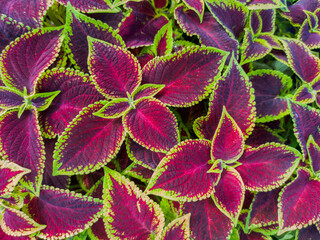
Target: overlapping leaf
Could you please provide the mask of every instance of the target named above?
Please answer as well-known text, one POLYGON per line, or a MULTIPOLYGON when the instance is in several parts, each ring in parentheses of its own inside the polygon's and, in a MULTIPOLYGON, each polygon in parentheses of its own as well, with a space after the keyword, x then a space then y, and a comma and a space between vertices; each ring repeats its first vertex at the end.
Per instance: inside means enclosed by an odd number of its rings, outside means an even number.
POLYGON ((310 162, 310 166, 311 166, 312 173, 316 174, 319 172, 320 168, 320 148, 318 144, 315 141, 312 135, 310 135, 310 136, 307 143, 307 149, 310 162))
POLYGON ((301 41, 307 45, 309 49, 315 49, 320 47, 320 31, 311 29, 307 20, 305 20, 302 25, 299 31, 297 39, 301 41))
POLYGON ((190 214, 186 214, 186 215, 176 219, 167 225, 165 229, 163 231, 161 235, 161 240, 174 240, 172 239, 180 240, 189 239, 190 237, 190 214))
POLYGON ((106 103, 100 110, 94 113, 94 115, 105 118, 111 118, 109 119, 116 118, 123 116, 126 111, 129 110, 130 106, 128 99, 124 98, 116 98, 111 101, 106 103))
POLYGON ((95 12, 100 12, 105 11, 110 9, 110 7, 105 0, 92 0, 88 1, 82 0, 58 0, 60 3, 67 6, 68 2, 76 9, 80 11, 88 13, 95 12))
POLYGON ((154 40, 153 49, 157 56, 164 56, 169 54, 172 52, 173 42, 173 35, 172 22, 170 21, 160 29, 155 36, 154 40))
POLYGON ((249 9, 271 9, 280 8, 285 6, 282 2, 281 0, 251 0, 247 5, 249 9))
POLYGON ((320 234, 318 229, 316 225, 312 225, 305 228, 300 229, 297 238, 297 240, 312 239, 318 239, 320 238, 320 234))
POLYGON ((295 93, 293 97, 292 96, 292 100, 302 103, 311 103, 315 101, 317 94, 317 92, 311 88, 310 84, 304 84, 298 88, 295 93))
POLYGON ((0 107, 4 109, 11 109, 16 108, 23 104, 24 103, 24 99, 23 94, 22 94, 18 91, 17 90, 6 87, 1 87, 0 85, 0 107))

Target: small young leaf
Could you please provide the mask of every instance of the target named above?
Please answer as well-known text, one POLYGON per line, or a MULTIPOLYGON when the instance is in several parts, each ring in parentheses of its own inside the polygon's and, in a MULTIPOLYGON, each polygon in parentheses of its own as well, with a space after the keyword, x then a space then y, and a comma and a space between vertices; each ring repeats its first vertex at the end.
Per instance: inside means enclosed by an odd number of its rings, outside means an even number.
POLYGON ((106 103, 100 110, 92 114, 99 117, 112 119, 120 117, 124 115, 126 111, 130 108, 130 105, 127 98, 116 98, 111 101, 106 103))
POLYGON ((295 101, 306 104, 314 102, 316 98, 317 92, 312 89, 310 85, 311 84, 304 84, 298 88, 295 93, 293 97, 292 98, 293 101, 295 101))
POLYGON ((188 214, 176 219, 167 225, 166 227, 161 234, 161 240, 181 240, 190 239, 190 218, 191 214, 188 214))
POLYGON ((135 100, 137 100, 144 97, 152 97, 154 96, 162 90, 165 86, 164 84, 142 84, 144 85, 140 85, 132 94, 132 98, 135 100))
POLYGON ((27 99, 32 102, 32 105, 39 111, 43 111, 47 109, 51 104, 54 99, 60 92, 60 90, 58 90, 58 91, 42 93, 37 93, 28 97, 27 99))
POLYGON ((0 86, 0 108, 5 109, 11 109, 16 108, 23 104, 24 102, 24 98, 22 93, 14 89, 9 88, 0 86))

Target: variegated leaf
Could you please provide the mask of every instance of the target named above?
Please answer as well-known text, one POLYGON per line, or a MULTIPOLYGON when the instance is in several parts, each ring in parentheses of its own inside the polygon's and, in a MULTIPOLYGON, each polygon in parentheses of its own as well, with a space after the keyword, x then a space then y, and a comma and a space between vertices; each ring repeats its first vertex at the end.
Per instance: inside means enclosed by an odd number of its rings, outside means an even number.
POLYGON ((132 98, 135 100, 137 100, 144 97, 152 97, 154 96, 162 90, 165 86, 164 84, 142 84, 144 85, 140 85, 132 94, 132 98))
POLYGON ((155 36, 154 40, 153 49, 157 56, 164 56, 169 54, 172 52, 173 44, 173 35, 172 22, 170 21, 160 29, 155 36))
POLYGON ((10 109, 17 108, 24 103, 24 97, 22 93, 14 89, 9 88, 0 86, 0 107, 3 109, 10 109))
POLYGON ((68 2, 76 9, 79 11, 85 12, 88 13, 97 12, 101 12, 109 10, 110 12, 110 7, 107 3, 107 1, 101 0, 91 0, 87 1, 83 0, 58 0, 58 2, 66 6, 67 6, 68 2))
POLYGON ((126 111, 128 111, 130 107, 130 104, 127 98, 116 98, 111 101, 106 103, 100 110, 92 114, 96 115, 94 116, 99 116, 99 117, 112 119, 120 117, 124 115, 126 111))
POLYGON ((315 141, 312 135, 310 135, 306 147, 307 145, 307 148, 310 164, 311 169, 313 174, 317 175, 319 173, 320 169, 320 148, 318 144, 315 141))
POLYGON ((164 229, 161 234, 161 240, 181 240, 190 239, 190 218, 191 214, 188 214, 176 219, 167 225, 164 229))

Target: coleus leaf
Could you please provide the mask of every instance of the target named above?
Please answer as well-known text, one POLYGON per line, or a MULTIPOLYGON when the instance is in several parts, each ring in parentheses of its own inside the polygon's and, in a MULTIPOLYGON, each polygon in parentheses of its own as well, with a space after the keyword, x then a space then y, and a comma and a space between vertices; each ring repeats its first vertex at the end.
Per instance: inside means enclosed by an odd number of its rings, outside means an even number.
POLYGON ((30 172, 30 170, 22 167, 12 162, 0 160, 0 180, 1 178, 0 185, 0 197, 9 197, 14 188, 15 187, 22 176, 30 172))
POLYGON ((262 9, 258 11, 260 16, 262 20, 262 27, 261 32, 264 33, 271 33, 273 34, 275 30, 275 27, 276 13, 275 9, 262 9))
POLYGON ((320 148, 318 144, 315 141, 312 135, 310 135, 307 144, 307 149, 310 162, 310 164, 311 170, 314 175, 317 175, 320 169, 320 148))
POLYGON ((252 11, 250 17, 250 26, 252 31, 254 35, 258 35, 261 31, 262 27, 262 19, 258 12, 256 11, 252 11))
POLYGON ((36 239, 29 236, 23 236, 15 237, 7 234, 3 231, 1 227, 0 228, 0 238, 3 240, 32 240, 36 239))
POLYGON ((206 4, 210 11, 218 22, 230 33, 236 38, 238 38, 243 31, 245 27, 246 23, 246 21, 249 11, 247 7, 243 4, 237 1, 233 0, 226 1, 222 0, 213 0, 215 1, 209 0, 211 1, 206 1, 206 4))
POLYGON ((141 181, 147 184, 149 181, 153 173, 153 171, 138 164, 134 163, 133 163, 127 167, 127 168, 121 173, 130 177, 133 177, 140 180, 141 181))
POLYGON ((56 91, 61 91, 52 102, 49 108, 43 112, 39 112, 39 123, 45 136, 52 138, 57 134, 61 134, 74 117, 76 117, 80 110, 81 110, 88 105, 100 100, 105 99, 96 89, 89 76, 81 72, 70 69, 55 69, 47 70, 40 78, 35 89, 37 93, 42 93, 56 91))
POLYGON ((23 92, 26 87, 28 94, 33 93, 37 81, 41 74, 53 63, 57 56, 63 39, 62 30, 55 30, 52 28, 46 28, 44 29, 37 29, 31 32, 29 32, 23 35, 10 44, 2 53, 0 59, 0 71, 4 84, 11 87, 23 92))
POLYGON ((231 219, 221 212, 216 206, 214 201, 210 198, 204 200, 195 202, 185 203, 182 208, 182 213, 184 214, 191 213, 190 221, 191 239, 229 239, 232 232, 233 223, 231 219))
POLYGON ((47 109, 51 104, 54 99, 60 92, 59 89, 58 91, 42 93, 37 93, 32 95, 27 98, 38 111, 43 111, 47 109))
POLYGON ((280 193, 278 207, 278 211, 279 225, 280 229, 279 232, 280 234, 287 231, 291 230, 300 229, 306 227, 319 221, 320 218, 318 205, 320 200, 319 189, 320 191, 320 181, 316 179, 311 179, 310 171, 304 168, 299 168, 297 177, 294 180, 285 187, 284 187, 280 193))
POLYGON ((244 200, 245 194, 245 187, 241 177, 239 173, 235 169, 231 167, 226 167, 222 172, 220 178, 218 182, 214 188, 214 193, 212 194, 212 198, 218 208, 236 224, 242 208, 244 200))
POLYGON ((58 0, 58 2, 66 6, 67 6, 68 2, 76 9, 79 11, 85 12, 87 13, 100 12, 109 10, 110 12, 110 7, 105 0, 92 0, 88 1, 82 0, 58 0))
POLYGON ((123 123, 126 130, 134 141, 138 143, 144 147, 150 150, 155 151, 165 152, 169 150, 179 142, 179 137, 177 124, 177 120, 173 114, 163 103, 156 99, 152 98, 142 98, 135 102, 135 108, 131 108, 129 111, 124 114, 123 119, 123 123))
POLYGON ((208 114, 195 120, 193 128, 199 138, 212 139, 220 120, 222 113, 223 107, 224 105, 227 111, 237 123, 243 134, 245 139, 249 136, 253 128, 256 114, 254 104, 254 96, 253 89, 249 80, 246 74, 233 56, 222 78, 218 79, 213 87, 213 91, 210 97, 208 114))
POLYGON ((51 0, 4 0, 0 2, 0 12, 11 18, 23 23, 33 28, 37 28, 41 27, 43 18, 46 12, 53 3, 53 1, 51 0))
POLYGON ((276 131, 275 131, 268 127, 264 125, 255 125, 255 127, 251 135, 250 136, 246 141, 246 145, 252 146, 253 147, 257 147, 268 142, 273 142, 284 143, 285 141, 285 139, 284 139, 277 134, 276 131))
POLYGON ((105 168, 104 184, 103 186, 104 212, 103 216, 108 237, 114 239, 129 239, 133 237, 139 239, 151 239, 151 236, 155 237, 159 237, 164 225, 164 216, 158 204, 145 195, 135 184, 124 177, 120 174, 110 169, 105 168))
POLYGON ((66 51, 70 54, 72 63, 81 68, 83 71, 88 72, 88 64, 87 62, 89 49, 88 48, 88 42, 87 38, 88 36, 102 40, 118 46, 125 46, 125 45, 121 37, 110 27, 106 24, 100 21, 96 20, 78 12, 69 4, 67 8, 66 25, 65 29, 66 33, 66 39, 65 43, 66 51))
POLYGON ((281 0, 251 0, 251 1, 247 3, 248 8, 252 10, 255 9, 273 9, 278 8, 285 7, 281 0))
POLYGON ((121 122, 121 118, 111 119, 106 119, 93 115, 93 113, 98 111, 103 105, 103 101, 90 105, 82 110, 77 117, 73 119, 66 129, 59 138, 54 152, 53 175, 67 175, 82 174, 92 172, 100 168, 110 161, 118 152, 124 140, 125 132, 121 122))
POLYGON ((201 44, 208 46, 212 46, 226 51, 232 52, 237 56, 238 41, 232 38, 212 15, 211 13, 207 13, 205 12, 203 17, 203 21, 201 23, 199 18, 195 12, 191 10, 184 10, 182 5, 175 9, 175 18, 182 29, 185 32, 190 36, 196 35, 199 37, 201 44))
POLYGON ((105 23, 109 26, 113 28, 114 30, 118 29, 118 27, 121 22, 125 16, 125 13, 122 11, 118 11, 120 12, 109 12, 97 13, 87 14, 88 16, 101 21, 105 23))
POLYGON ((312 49, 316 49, 320 47, 320 31, 318 30, 311 30, 307 20, 305 20, 302 25, 298 33, 298 35, 297 39, 301 41, 306 44, 308 48, 312 49))
POLYGON ((168 0, 153 0, 153 2, 152 0, 153 4, 157 10, 158 9, 165 8, 168 4, 168 0))
POLYGON ((103 204, 96 199, 90 197, 86 197, 76 193, 43 185, 41 189, 39 197, 34 197, 27 206, 27 210, 34 220, 40 224, 48 225, 45 229, 41 230, 38 236, 47 239, 62 239, 76 234, 90 227, 93 223, 97 221, 102 211, 103 204))
POLYGON ((227 53, 223 51, 210 47, 204 47, 195 46, 193 47, 189 47, 170 55, 154 59, 148 62, 143 68, 142 83, 163 84, 166 86, 155 96, 164 103, 170 106, 181 107, 187 107, 194 105, 204 99, 208 95, 211 90, 215 80, 219 77, 227 57, 227 53))
POLYGON ((226 163, 231 163, 237 161, 241 156, 244 150, 244 137, 241 130, 237 124, 234 120, 228 113, 225 107, 223 107, 222 115, 214 135, 212 140, 211 153, 211 159, 220 160, 226 163))
POLYGON ((199 17, 200 21, 201 22, 202 22, 204 11, 205 10, 204 1, 202 0, 183 0, 183 1, 189 10, 190 9, 191 9, 197 13, 199 17))
POLYGON ((303 157, 305 159, 307 155, 307 142, 311 134, 315 140, 320 139, 319 127, 320 125, 320 112, 316 109, 293 101, 289 101, 288 103, 290 111, 290 114, 293 120, 294 124, 294 133, 297 139, 299 144, 302 149, 303 157))
POLYGON ((16 108, 23 104, 24 102, 24 97, 22 93, 14 89, 9 88, 0 86, 0 107, 3 109, 11 109, 16 108))
POLYGON ((39 224, 36 222, 26 214, 24 212, 11 208, 5 207, 4 212, 4 213, 0 215, 0 225, 3 231, 7 234, 11 236, 15 236, 17 237, 30 235, 43 229, 47 227, 44 225, 39 224))
POLYGON ((303 84, 297 89, 293 97, 292 96, 292 100, 302 103, 306 103, 305 104, 314 102, 316 98, 317 94, 317 92, 311 88, 310 84, 303 84))
POLYGON ((320 238, 320 234, 318 229, 316 225, 312 225, 305 228, 300 229, 297 238, 297 240, 311 239, 318 239, 320 238))
POLYGON ((308 83, 312 82, 318 75, 318 73, 320 70, 320 59, 311 53, 310 49, 303 43, 298 40, 292 39, 282 39, 281 41, 284 47, 284 49, 288 58, 288 63, 292 70, 304 81, 308 83))
POLYGON ((34 109, 24 111, 20 118, 17 117, 17 110, 10 110, 0 116, 0 146, 2 157, 15 163, 24 168, 32 170, 21 179, 22 184, 32 191, 38 193, 42 180, 42 175, 44 167, 45 154, 44 149, 44 144, 38 124, 37 113, 34 109))
POLYGON ((162 90, 165 86, 164 84, 142 84, 144 85, 140 85, 132 94, 132 98, 135 100, 137 100, 144 97, 152 97, 154 96, 162 90))
POLYGON ((149 1, 144 0, 137 2, 131 1, 126 4, 127 8, 132 8, 130 13, 121 24, 119 28, 119 34, 125 42, 127 47, 131 48, 135 48, 135 47, 152 45, 154 38, 157 33, 164 25, 168 23, 167 17, 162 15, 157 15, 155 10, 149 1))
POLYGON ((176 219, 167 225, 161 234, 161 240, 172 240, 176 239, 177 240, 181 240, 190 239, 190 218, 191 214, 188 214, 176 219))
POLYGON ((248 75, 254 89, 256 104, 257 118, 256 122, 267 122, 282 118, 289 113, 285 91, 288 91, 292 86, 292 81, 290 77, 278 71, 272 70, 262 69, 264 70, 257 70, 249 73, 248 75))
POLYGON ((283 185, 286 181, 292 174, 295 169, 298 165, 301 157, 300 153, 295 149, 291 147, 277 143, 267 143, 256 148, 247 147, 241 157, 238 161, 240 164, 236 169, 240 174, 242 178, 246 188, 251 191, 269 191, 283 185))
POLYGON ((141 69, 139 63, 132 53, 120 47, 95 39, 88 37, 89 45, 89 55, 88 59, 89 69, 97 89, 105 96, 108 98, 127 98, 127 94, 131 95, 140 84, 141 80, 141 69))
MULTIPOLYGON (((270 53, 272 54, 270 55, 273 55, 273 51, 276 51, 275 55, 276 53, 277 55, 277 51, 275 50, 281 50, 282 48, 282 46, 279 41, 277 37, 274 35, 270 33, 263 33, 259 34, 258 38, 261 39, 265 40, 273 49, 270 53)), ((284 56, 286 57, 283 51, 282 51, 284 56)), ((284 60, 286 61, 288 60, 284 60)), ((279 53, 278 54, 279 56, 279 53)))
POLYGON ((173 36, 172 21, 170 21, 160 29, 155 36, 153 45, 153 49, 157 56, 164 56, 169 54, 172 52, 173 44, 173 36))
POLYGON ((92 113, 96 116, 98 116, 104 118, 108 118, 112 119, 113 118, 117 118, 123 116, 128 109, 129 111, 130 106, 129 102, 127 98, 116 98, 111 101, 106 103, 100 110, 94 113, 92 113))
POLYGON ((210 151, 211 143, 207 140, 188 140, 180 143, 170 150, 167 154, 161 161, 157 167, 147 187, 146 192, 149 194, 154 194, 176 201, 196 201, 208 198, 214 191, 214 184, 218 181, 220 174, 216 173, 206 173, 210 168, 208 162, 210 159, 210 151), (201 186, 196 184, 201 180, 201 186))
POLYGON ((0 14, 0 52, 12 41, 24 33, 28 32, 30 29, 30 27, 26 26, 22 23, 12 19, 4 14, 0 14))
POLYGON ((244 231, 240 231, 240 240, 271 240, 273 239, 269 236, 267 236, 261 233, 252 231, 253 232, 247 233, 242 232, 244 231))

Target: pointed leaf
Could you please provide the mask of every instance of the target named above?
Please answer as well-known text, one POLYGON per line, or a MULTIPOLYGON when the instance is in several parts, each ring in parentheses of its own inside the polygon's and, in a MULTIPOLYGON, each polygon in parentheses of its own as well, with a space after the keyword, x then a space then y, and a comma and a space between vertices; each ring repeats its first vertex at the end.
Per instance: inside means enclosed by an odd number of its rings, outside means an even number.
POLYGON ((271 33, 273 34, 275 30, 275 29, 276 11, 273 9, 263 9, 259 11, 259 14, 262 20, 262 27, 261 32, 264 33, 271 33))
POLYGON ((36 222, 47 225, 47 227, 39 232, 39 237, 47 239, 49 238, 54 239, 63 239, 74 235, 90 227, 93 223, 97 221, 99 216, 101 213, 103 205, 96 199, 90 197, 86 197, 69 191, 55 188, 44 185, 41 187, 40 196, 33 198, 27 207, 28 211, 36 222))
POLYGON ((279 232, 280 234, 287 231, 303 228, 315 223, 320 220, 320 212, 318 207, 320 200, 320 180, 309 179, 311 178, 310 172, 306 169, 302 168, 298 170, 298 174, 294 181, 293 181, 285 187, 280 192, 278 208, 279 224, 280 229, 279 232))
POLYGON ((224 74, 224 76, 214 83, 213 92, 211 95, 209 101, 209 110, 207 116, 201 117, 195 120, 193 128, 199 138, 212 139, 221 118, 223 106, 225 106, 226 110, 232 117, 238 125, 246 139, 253 129, 255 117, 254 96, 253 89, 247 75, 234 58, 232 58, 227 69, 224 74))
POLYGON ((320 31, 316 30, 310 30, 310 28, 307 20, 305 20, 302 25, 299 31, 297 39, 301 41, 306 44, 307 47, 311 49, 316 49, 320 47, 320 31))
POLYGON ((93 114, 93 115, 104 118, 108 118, 111 119, 120 117, 125 114, 125 113, 130 107, 129 103, 127 98, 116 98, 111 101, 106 103, 100 110, 94 113, 93 114))
POLYGON ((204 11, 205 10, 204 1, 202 0, 183 0, 183 1, 189 10, 190 9, 191 9, 196 12, 199 17, 200 21, 201 22, 202 22, 204 11))
POLYGON ((161 161, 157 167, 148 185, 146 190, 148 194, 153 194, 167 198, 176 201, 196 201, 208 198, 214 191, 214 185, 219 178, 220 174, 216 173, 206 173, 210 168, 208 162, 210 159, 210 142, 206 140, 187 140, 189 141, 182 142, 170 150, 166 156, 161 161))
POLYGON ((86 12, 86 13, 97 12, 105 11, 111 8, 108 6, 107 2, 103 0, 92 0, 88 1, 82 0, 58 0, 58 2, 66 6, 67 6, 68 2, 70 2, 73 7, 79 11, 86 12))
POLYGON ((303 43, 298 40, 292 39, 284 39, 286 40, 281 40, 283 44, 286 54, 288 58, 288 64, 297 75, 304 81, 308 83, 312 82, 318 75, 320 68, 320 59, 311 53, 310 49, 303 43))
POLYGON ((285 7, 281 0, 251 0, 247 5, 249 9, 273 9, 278 8, 285 7))
POLYGON ((110 161, 118 152, 125 136, 125 132, 120 118, 114 119, 105 119, 93 115, 93 113, 99 110, 103 105, 102 103, 98 102, 83 109, 79 114, 68 126, 59 138, 56 147, 54 154, 53 171, 53 175, 67 175, 82 174, 92 172, 100 168, 110 161))
POLYGON ((270 70, 262 69, 264 70, 257 70, 249 73, 248 75, 254 89, 256 104, 257 118, 257 122, 267 122, 279 119, 289 114, 289 111, 287 103, 286 94, 285 94, 292 86, 292 81, 290 77, 278 71, 270 70))
POLYGON ((135 103, 135 109, 130 109, 123 117, 123 123, 127 132, 129 133, 130 137, 134 139, 136 142, 150 150, 155 151, 165 152, 169 150, 179 142, 179 137, 177 125, 177 121, 175 117, 171 111, 161 102, 153 98, 142 98, 135 103))
MULTIPOLYGON (((279 41, 277 37, 274 35, 270 33, 261 33, 258 37, 258 39, 262 39, 266 41, 266 42, 274 49, 270 52, 272 56, 274 50, 275 52, 276 50, 277 49, 282 49, 282 46, 279 41)), ((284 51, 283 54, 285 57, 286 58, 284 51)))
POLYGON ((0 108, 5 109, 11 109, 16 108, 23 104, 24 103, 24 99, 23 94, 18 91, 17 90, 6 87, 4 87, 0 86, 0 108))
POLYGON ((0 147, 3 158, 11 161, 24 168, 30 169, 32 171, 22 178, 22 184, 34 192, 37 193, 41 184, 45 158, 44 145, 40 130, 38 125, 37 112, 33 109, 24 111, 20 118, 17 117, 18 112, 14 110, 9 111, 0 116, 0 147))
POLYGON ((23 92, 25 86, 29 94, 34 92, 35 84, 42 73, 53 63, 59 52, 62 41, 62 30, 55 30, 48 28, 45 29, 37 29, 31 32, 25 34, 13 42, 1 53, 0 62, 0 72, 2 77, 2 81, 9 87, 11 87, 23 92))
POLYGON ((241 210, 243 205, 245 194, 245 187, 240 175, 233 167, 228 167, 222 171, 221 176, 217 184, 214 189, 214 194, 213 192, 212 197, 217 207, 227 216, 235 223, 237 222, 241 210))
POLYGON ((155 53, 157 53, 157 56, 164 56, 169 54, 172 52, 173 42, 173 37, 172 22, 170 21, 160 29, 155 36, 153 48, 155 53))
POLYGON ((190 223, 191 237, 193 239, 212 239, 216 240, 221 239, 230 239, 231 234, 233 225, 232 221, 219 210, 215 205, 214 201, 210 198, 204 200, 195 202, 185 203, 182 208, 182 214, 191 213, 190 223))
POLYGON ((105 168, 104 187, 103 200, 104 198, 104 220, 107 233, 109 238, 116 239, 132 239, 132 238, 144 240, 145 239, 151 239, 151 235, 155 237, 159 236, 164 226, 164 216, 158 204, 145 195, 135 184, 124 177, 120 174, 110 169, 105 168), (121 207, 119 207, 119 203, 121 203, 121 207))
POLYGON ((315 141, 312 135, 310 135, 310 136, 307 143, 307 149, 310 162, 311 169, 313 174, 317 174, 320 170, 320 148, 318 144, 315 141))
POLYGON ((188 214, 176 219, 167 225, 166 227, 161 234, 161 240, 181 240, 190 239, 190 218, 191 214, 188 214))
POLYGON ((51 104, 54 99, 60 92, 59 89, 58 91, 42 93, 38 93, 30 96, 31 97, 26 98, 31 101, 33 106, 39 111, 43 111, 47 109, 51 104))
POLYGON ((304 84, 298 88, 295 93, 293 97, 292 96, 292 100, 305 104, 314 102, 316 98, 317 92, 312 89, 310 85, 311 84, 304 84))
POLYGON ((166 86, 163 84, 142 84, 144 85, 140 85, 132 94, 132 98, 135 100, 137 100, 144 97, 152 97, 154 96, 164 88, 166 86))
POLYGON ((66 31, 66 42, 65 46, 67 51, 71 57, 71 61, 83 70, 83 71, 88 72, 88 63, 87 63, 89 48, 88 50, 88 45, 87 36, 88 36, 102 40, 118 46, 123 46, 125 45, 123 41, 119 35, 110 27, 106 24, 91 18, 74 10, 69 4, 67 8, 66 25, 65 29, 66 31))
POLYGON ((88 105, 100 100, 105 99, 96 89, 89 76, 84 74, 81 72, 70 69, 53 69, 45 72, 40 78, 36 87, 36 92, 43 92, 60 91, 59 95, 54 99, 48 109, 39 113, 39 119, 40 125, 46 137, 53 138, 56 134, 61 134, 74 117, 76 117, 80 110, 81 110, 88 105))
POLYGON ((276 143, 267 143, 257 148, 253 148, 249 147, 245 150, 242 156, 238 161, 241 165, 235 168, 240 174, 247 189, 251 191, 269 191, 283 185, 293 172, 298 165, 301 157, 299 152, 295 149, 288 146, 276 143))
POLYGON ((197 46, 187 48, 168 56, 153 59, 147 63, 143 69, 143 83, 165 84, 166 85, 156 96, 159 100, 168 105, 178 107, 187 107, 194 105, 206 97, 211 90, 215 79, 219 77, 225 62, 227 53, 211 47, 202 47, 197 46))
POLYGON ((250 26, 252 31, 254 35, 256 35, 260 33, 262 28, 262 18, 261 18, 259 13, 257 11, 253 11, 251 12, 250 21, 250 26))
POLYGON ((141 82, 141 69, 139 63, 132 53, 117 46, 92 38, 88 38, 89 44, 89 55, 88 59, 89 69, 95 84, 97 88, 102 94, 108 98, 126 98, 128 93, 131 95, 141 82))
POLYGON ((195 12, 191 10, 184 11, 182 6, 176 8, 175 13, 175 18, 182 29, 185 32, 190 36, 196 35, 199 37, 201 44, 218 48, 227 51, 232 52, 237 56, 238 43, 239 42, 229 36, 229 35, 214 17, 209 13, 205 12, 203 17, 203 21, 201 23, 199 18, 195 12))

